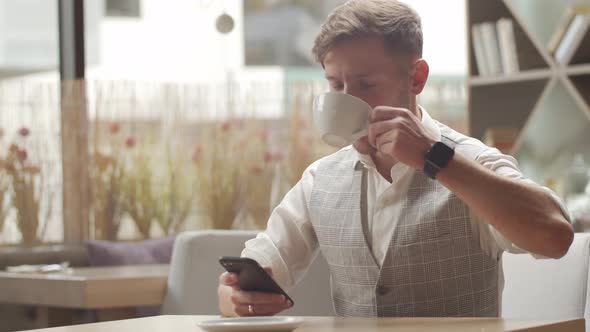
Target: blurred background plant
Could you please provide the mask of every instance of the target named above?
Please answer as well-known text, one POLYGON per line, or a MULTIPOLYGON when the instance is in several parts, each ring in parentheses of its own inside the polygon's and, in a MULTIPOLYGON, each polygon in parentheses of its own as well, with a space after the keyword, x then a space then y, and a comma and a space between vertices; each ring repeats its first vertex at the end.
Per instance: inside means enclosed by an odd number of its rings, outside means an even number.
POLYGON ((306 96, 305 92, 296 87, 293 96, 291 111, 287 120, 288 136, 286 139, 286 145, 287 157, 282 164, 283 173, 286 178, 288 190, 294 186, 300 179, 303 173, 308 166, 316 160, 320 158, 336 151, 337 150, 322 142, 312 125, 311 105, 313 97, 306 96))
POLYGON ((6 205, 6 199, 10 202, 15 213, 16 224, 21 235, 21 243, 28 246, 41 243, 45 233, 47 224, 52 212, 52 193, 49 189, 48 191, 42 171, 39 165, 31 160, 29 153, 30 149, 27 145, 27 140, 31 132, 29 128, 23 127, 19 129, 15 139, 10 144, 6 155, 2 161, 3 171, 7 175, 6 179, 3 179, 2 190, 7 190, 8 195, 3 197, 3 213, 8 213, 8 205, 6 205), (42 202, 45 202, 44 206, 40 206, 42 202))
POLYGON ((116 141, 119 135, 120 129, 120 123, 114 122, 109 124, 108 145, 105 149, 107 151, 101 151, 96 140, 90 166, 89 173, 91 192, 91 211, 90 215, 94 233, 94 239, 115 240, 119 231, 123 214, 122 203, 123 205, 122 185, 125 177, 125 171, 124 164, 121 159, 121 143, 116 141))
MULTIPOLYGON (((110 122, 106 144, 100 148, 96 145, 90 170, 92 193, 92 213, 94 229, 94 238, 99 239, 116 240, 124 220, 130 221, 135 227, 140 238, 146 239, 152 236, 154 225, 158 225, 165 235, 171 235, 180 231, 193 210, 195 193, 191 185, 192 181, 188 157, 182 156, 168 144, 161 145, 162 149, 156 144, 148 139, 138 140, 135 136, 129 135, 124 139, 120 139, 121 124, 110 122)), ((150 130, 145 136, 154 136, 150 130)))
POLYGON ((192 158, 196 176, 194 189, 197 193, 196 201, 200 211, 204 216, 204 227, 219 229, 231 229, 238 216, 243 212, 244 196, 247 181, 244 176, 245 147, 243 121, 227 120, 220 123, 207 124, 203 125, 200 141, 208 144, 200 143, 196 145, 192 158))
MULTIPOLYGON (((6 166, 7 165, 5 159, 0 159, 0 234, 2 233, 4 226, 6 220, 10 211, 10 178, 6 166)), ((3 129, 0 128, 0 141, 3 139, 4 133, 3 129)))
MULTIPOLYGON (((183 229, 188 219, 193 211, 194 201, 197 194, 192 186, 194 175, 191 171, 190 162, 182 152, 173 150, 169 148, 165 150, 166 158, 164 178, 161 185, 154 189, 161 193, 158 207, 157 221, 165 235, 172 235, 177 233, 183 229)), ((170 143, 166 145, 170 148, 170 143)))
MULTIPOLYGON (((270 87, 246 84, 243 91, 221 90, 224 86, 212 88, 206 85, 153 85, 134 82, 107 82, 93 84, 89 101, 89 146, 88 171, 90 196, 86 207, 89 211, 89 239, 134 240, 172 235, 187 229, 264 228, 271 212, 290 188, 299 180, 304 169, 313 161, 331 151, 316 137, 311 121, 310 104, 316 92, 308 83, 289 91, 279 99, 284 101, 285 113, 267 114, 271 107, 252 97, 252 92, 270 87), (224 102, 218 105, 208 99, 209 90, 218 94, 215 100, 224 102)), ((37 163, 37 151, 31 149, 39 136, 53 132, 53 126, 42 127, 33 122, 35 136, 26 138, 30 133, 27 129, 18 134, 10 152, 0 160, 0 196, 0 228, 7 243, 20 243, 21 227, 26 243, 33 243, 31 227, 42 237, 45 230, 46 206, 62 207, 58 195, 55 200, 40 191, 31 197, 32 185, 51 177, 57 192, 61 189, 60 151, 43 150, 42 163, 37 163), (28 197, 28 201, 13 199, 12 181, 21 181, 18 197, 28 197), (22 178, 12 177, 8 169, 21 170, 22 178), (17 228, 17 201, 21 210, 17 228), (40 193, 47 197, 33 204, 40 193), (22 165, 11 165, 23 159, 22 165), (29 211, 38 218, 28 216, 29 211)), ((59 228, 63 210, 56 208, 46 236, 59 239, 59 228)), ((8 150, 9 141, 0 141, 0 148, 8 150)))
POLYGON ((0 166, 0 232, 1 234, 6 220, 10 211, 10 181, 8 173, 4 166, 4 160, 2 160, 0 166))
POLYGON ((136 147, 137 141, 132 135, 125 139, 125 145, 129 152, 129 157, 126 171, 122 183, 122 201, 123 211, 130 217, 137 229, 141 238, 145 239, 150 238, 152 224, 158 219, 160 198, 156 192, 158 183, 154 169, 154 161, 146 146, 136 147))
MULTIPOLYGON (((276 205, 277 195, 280 195, 279 188, 282 180, 280 164, 284 157, 278 146, 273 146, 273 140, 269 131, 264 121, 252 119, 249 122, 247 139, 244 140, 244 149, 245 153, 244 168, 245 195, 244 199, 245 209, 245 214, 249 217, 249 221, 252 226, 260 229, 265 227, 272 208, 276 205)), ((281 143, 277 139, 274 144, 281 143)))

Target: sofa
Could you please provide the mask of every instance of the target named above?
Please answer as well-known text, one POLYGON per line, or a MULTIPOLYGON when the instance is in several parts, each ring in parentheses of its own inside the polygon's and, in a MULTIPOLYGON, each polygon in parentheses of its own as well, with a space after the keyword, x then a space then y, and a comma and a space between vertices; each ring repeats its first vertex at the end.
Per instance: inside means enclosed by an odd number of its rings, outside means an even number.
MULTIPOLYGON (((542 319, 561 319, 590 317, 590 304, 588 294, 589 282, 588 278, 590 247, 590 234, 576 234, 574 241, 567 255, 558 260, 550 259, 536 259, 529 255, 504 254, 502 259, 505 273, 505 287, 502 299, 502 316, 508 318, 542 319)), ((219 315, 217 296, 218 277, 224 271, 218 263, 218 257, 226 255, 240 255, 246 241, 256 236, 256 231, 228 231, 215 230, 186 232, 178 236, 173 252, 167 292, 162 309, 164 314, 186 314, 219 315)), ((296 305, 283 315, 324 316, 334 315, 330 292, 329 273, 325 260, 319 255, 300 284, 290 292, 296 305)))
MULTIPOLYGON (((162 308, 162 314, 184 314, 219 315, 217 295, 218 277, 224 270, 218 262, 220 256, 239 256, 246 241, 256 236, 257 231, 217 230, 209 231, 193 231, 180 234, 177 238, 173 252, 166 296, 162 308)), ((319 316, 334 316, 330 292, 328 265, 320 254, 308 271, 303 281, 288 293, 295 303, 294 307, 284 312, 284 315, 319 316)))

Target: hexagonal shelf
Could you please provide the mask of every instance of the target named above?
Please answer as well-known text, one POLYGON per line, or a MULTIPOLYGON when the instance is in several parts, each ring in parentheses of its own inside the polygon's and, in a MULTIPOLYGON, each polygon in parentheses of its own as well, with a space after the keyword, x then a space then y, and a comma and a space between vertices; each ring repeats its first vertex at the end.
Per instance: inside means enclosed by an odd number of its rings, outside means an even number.
MULTIPOLYGON (((590 165, 590 23, 586 24, 571 56, 566 65, 559 64, 531 30, 515 3, 523 0, 467 0, 469 48, 468 110, 469 114, 470 134, 477 138, 483 138, 486 130, 491 128, 508 127, 519 129, 518 137, 511 152, 518 160, 525 175, 542 184, 552 184, 561 177, 575 154, 582 154, 590 165), (501 18, 509 18, 513 20, 515 41, 520 72, 513 74, 488 77, 480 77, 477 69, 472 42, 471 27, 475 24, 490 21, 496 21, 501 18)), ((565 11, 570 4, 561 1, 552 3, 557 4, 565 11)), ((527 10, 542 10, 542 5, 529 6, 527 10)))

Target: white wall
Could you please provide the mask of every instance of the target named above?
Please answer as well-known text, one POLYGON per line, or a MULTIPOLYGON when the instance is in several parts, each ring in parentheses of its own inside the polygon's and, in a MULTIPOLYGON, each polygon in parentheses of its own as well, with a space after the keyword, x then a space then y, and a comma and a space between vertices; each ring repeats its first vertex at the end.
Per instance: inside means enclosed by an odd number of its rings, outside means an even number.
POLYGON ((242 10, 241 1, 226 1, 225 9, 219 1, 169 0, 141 0, 142 17, 138 19, 128 18, 104 18, 100 24, 100 48, 99 65, 94 69, 90 69, 89 75, 98 78, 173 81, 216 81, 225 79, 225 70, 236 70, 242 67, 242 10), (236 19, 234 31, 225 35, 218 33, 215 29, 215 20, 224 10, 236 19), (200 4, 206 2, 212 2, 210 6, 205 7, 200 4))
POLYGON ((243 27, 242 1, 154 0, 141 0, 141 18, 103 18, 100 23, 98 36, 99 54, 97 63, 88 67, 87 76, 88 80, 118 80, 185 83, 206 83, 209 87, 210 101, 209 109, 215 108, 218 114, 225 114, 225 90, 220 85, 227 81, 237 81, 246 86, 253 81, 267 81, 275 83, 270 91, 257 91, 257 97, 274 97, 275 102, 265 104, 259 111, 264 116, 279 116, 282 112, 283 72, 279 67, 249 68, 245 69, 243 65, 243 27), (220 34, 215 27, 216 18, 224 12, 234 17, 235 27, 229 34, 220 34))
POLYGON ((422 18, 424 41, 424 47, 423 56, 430 65, 431 75, 464 75, 467 71, 467 48, 465 25, 465 0, 402 0, 416 10, 422 18))

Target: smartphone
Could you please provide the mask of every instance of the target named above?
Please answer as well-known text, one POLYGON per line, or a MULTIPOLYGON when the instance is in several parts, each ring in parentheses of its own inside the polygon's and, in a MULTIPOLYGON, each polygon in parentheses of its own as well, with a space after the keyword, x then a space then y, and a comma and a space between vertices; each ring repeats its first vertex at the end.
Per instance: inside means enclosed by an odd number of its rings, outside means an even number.
POLYGON ((261 292, 276 293, 284 295, 289 301, 294 304, 293 300, 289 296, 274 280, 255 260, 249 258, 241 257, 224 256, 219 259, 220 264, 229 272, 240 274, 238 284, 241 289, 248 291, 256 291, 261 292))

